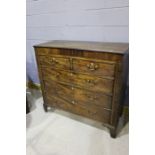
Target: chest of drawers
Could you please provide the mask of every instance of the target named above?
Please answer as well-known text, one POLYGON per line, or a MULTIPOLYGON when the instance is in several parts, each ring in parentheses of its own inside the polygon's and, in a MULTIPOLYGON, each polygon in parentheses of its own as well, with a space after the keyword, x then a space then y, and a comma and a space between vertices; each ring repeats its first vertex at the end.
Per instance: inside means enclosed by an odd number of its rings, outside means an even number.
POLYGON ((124 93, 125 92, 126 78, 128 74, 128 44, 124 43, 111 43, 91 42, 69 41, 53 41, 37 45, 34 45, 40 80, 44 102, 44 108, 46 112, 49 106, 64 110, 92 119, 102 122, 106 126, 110 128, 110 132, 112 137, 116 137, 116 130, 121 113, 124 93))

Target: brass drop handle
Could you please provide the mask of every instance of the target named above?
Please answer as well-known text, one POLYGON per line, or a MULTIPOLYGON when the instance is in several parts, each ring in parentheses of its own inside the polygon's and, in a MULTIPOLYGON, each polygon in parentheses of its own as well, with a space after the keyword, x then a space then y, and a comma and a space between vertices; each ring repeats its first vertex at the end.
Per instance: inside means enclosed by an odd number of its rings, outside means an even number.
POLYGON ((88 109, 88 113, 92 115, 92 116, 97 114, 97 112, 95 112, 97 111, 93 112, 89 110, 88 109))
POLYGON ((55 59, 57 58, 53 58, 49 61, 53 64, 55 64, 59 62, 55 59))
POLYGON ((57 79, 60 75, 60 73, 56 73, 55 76, 57 79))
POLYGON ((89 83, 92 81, 88 79, 87 78, 86 82, 89 83))
POLYGON ((98 98, 96 96, 92 96, 91 95, 90 100, 96 100, 98 98))
POLYGON ((97 98, 97 96, 92 96, 88 94, 85 95, 91 100, 96 100, 97 98))
POLYGON ((73 104, 77 104, 76 103, 74 100, 70 102, 73 104))
POLYGON ((96 63, 96 65, 93 63, 89 63, 91 64, 87 64, 87 68, 92 71, 93 71, 99 68, 99 67, 96 63))
POLYGON ((86 81, 85 79, 86 83, 95 85, 96 82, 94 80, 86 79, 86 81))
POLYGON ((70 76, 73 76, 73 73, 69 73, 70 76))

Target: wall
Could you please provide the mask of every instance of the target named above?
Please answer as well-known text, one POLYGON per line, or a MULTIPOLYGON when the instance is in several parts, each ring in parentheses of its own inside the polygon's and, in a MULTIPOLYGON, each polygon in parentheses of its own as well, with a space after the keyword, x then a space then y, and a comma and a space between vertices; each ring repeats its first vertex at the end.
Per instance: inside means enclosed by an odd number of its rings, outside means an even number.
POLYGON ((51 40, 78 40, 95 41, 118 42, 128 42, 128 25, 129 25, 128 21, 129 7, 128 0, 27 0, 27 37, 26 41, 27 45, 27 74, 28 78, 32 80, 35 83, 39 83, 33 47, 32 45, 51 40))

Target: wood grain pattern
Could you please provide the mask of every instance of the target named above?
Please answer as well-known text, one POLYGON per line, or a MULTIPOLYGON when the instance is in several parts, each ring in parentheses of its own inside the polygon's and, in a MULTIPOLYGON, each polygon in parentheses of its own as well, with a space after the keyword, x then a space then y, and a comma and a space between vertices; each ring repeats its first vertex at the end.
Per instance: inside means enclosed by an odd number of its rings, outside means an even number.
POLYGON ((113 77, 114 75, 114 66, 115 68, 114 64, 108 64, 100 62, 97 62, 93 60, 85 60, 77 59, 73 59, 73 70, 75 70, 77 72, 92 74, 98 76, 108 76, 113 77))
POLYGON ((71 66, 70 65, 69 59, 65 58, 58 57, 52 56, 53 57, 45 56, 41 56, 39 57, 40 65, 43 66, 50 66, 48 67, 53 68, 64 69, 69 70, 71 66))
POLYGON ((49 80, 47 81, 53 80, 59 82, 67 83, 71 85, 76 85, 78 87, 89 90, 96 92, 101 92, 108 95, 112 95, 113 87, 113 80, 111 79, 101 78, 94 76, 87 75, 73 72, 67 71, 63 71, 56 69, 52 69, 47 67, 43 67, 45 68, 42 68, 42 73, 44 76, 44 80, 49 80))
POLYGON ((36 54, 39 71, 40 79, 42 87, 44 102, 44 108, 47 112, 47 107, 51 106, 71 112, 80 115, 99 121, 107 125, 110 129, 111 136, 114 137, 116 136, 116 131, 120 114, 122 110, 123 95, 125 91, 126 80, 128 69, 128 64, 126 64, 128 56, 128 45, 119 43, 109 43, 75 42, 52 42, 34 46, 35 48, 36 54))
POLYGON ((49 96, 54 94, 56 96, 60 98, 62 98, 69 102, 74 102, 76 104, 81 104, 87 106, 92 106, 90 105, 99 106, 106 109, 111 111, 112 104, 111 106, 112 101, 112 97, 104 94, 102 93, 96 93, 82 89, 79 88, 71 85, 63 84, 57 82, 50 80, 52 81, 44 81, 45 85, 46 92, 50 95, 49 96), (69 95, 66 95, 67 94, 69 95))
POLYGON ((44 56, 51 56, 55 55, 70 56, 68 57, 73 56, 83 58, 97 59, 104 60, 112 61, 117 62, 115 61, 119 62, 122 61, 122 55, 118 53, 115 53, 115 54, 104 51, 105 52, 93 51, 85 50, 70 49, 64 48, 66 49, 61 48, 47 47, 49 48, 45 47, 37 47, 36 49, 39 56, 43 55, 44 56))
POLYGON ((110 112, 106 110, 105 110, 102 108, 94 106, 92 107, 93 106, 86 107, 82 105, 78 104, 74 104, 65 100, 61 98, 57 98, 56 96, 47 96, 48 104, 50 106, 51 106, 61 109, 71 112, 75 114, 81 115, 92 119, 106 123, 109 123, 110 121, 110 112))

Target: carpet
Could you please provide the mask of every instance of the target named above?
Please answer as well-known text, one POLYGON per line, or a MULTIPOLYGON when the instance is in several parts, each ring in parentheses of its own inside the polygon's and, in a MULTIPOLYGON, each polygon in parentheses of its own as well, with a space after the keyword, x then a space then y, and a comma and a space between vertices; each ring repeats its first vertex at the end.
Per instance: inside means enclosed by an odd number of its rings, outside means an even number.
POLYGON ((123 128, 116 139, 112 139, 107 128, 103 127, 101 123, 94 121, 66 112, 59 110, 49 110, 49 112, 45 113, 42 106, 43 101, 42 96, 38 98, 33 100, 31 111, 30 113, 26 115, 26 127, 27 125, 26 133, 27 131, 26 140, 26 145, 27 155, 129 155, 129 143, 128 124, 123 128))

